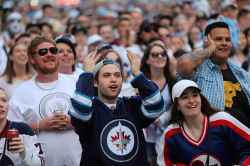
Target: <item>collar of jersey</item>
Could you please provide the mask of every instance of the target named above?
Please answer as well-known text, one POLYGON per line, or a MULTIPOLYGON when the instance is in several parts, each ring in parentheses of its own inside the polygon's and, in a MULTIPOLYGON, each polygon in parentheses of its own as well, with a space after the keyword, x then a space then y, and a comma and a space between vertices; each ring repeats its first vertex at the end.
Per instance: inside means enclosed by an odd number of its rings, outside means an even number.
POLYGON ((195 140, 188 135, 185 131, 183 127, 181 127, 181 130, 183 135, 186 139, 187 141, 196 146, 199 146, 203 141, 206 135, 207 131, 208 123, 208 119, 206 115, 203 120, 203 126, 201 135, 199 139, 197 140, 195 140))

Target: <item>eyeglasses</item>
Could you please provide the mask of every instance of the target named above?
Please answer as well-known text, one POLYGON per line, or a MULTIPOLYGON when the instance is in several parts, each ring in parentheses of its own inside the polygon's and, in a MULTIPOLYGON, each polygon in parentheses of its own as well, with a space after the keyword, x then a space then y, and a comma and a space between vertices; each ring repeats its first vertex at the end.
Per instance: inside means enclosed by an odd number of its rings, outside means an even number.
POLYGON ((165 52, 157 52, 159 53, 156 52, 154 53, 150 53, 151 57, 154 58, 158 58, 162 57, 163 58, 167 57, 167 53, 166 55, 165 52))
POLYGON ((55 47, 52 47, 48 48, 42 48, 37 51, 39 55, 40 56, 44 56, 49 52, 52 54, 56 55, 58 51, 59 50, 55 47))

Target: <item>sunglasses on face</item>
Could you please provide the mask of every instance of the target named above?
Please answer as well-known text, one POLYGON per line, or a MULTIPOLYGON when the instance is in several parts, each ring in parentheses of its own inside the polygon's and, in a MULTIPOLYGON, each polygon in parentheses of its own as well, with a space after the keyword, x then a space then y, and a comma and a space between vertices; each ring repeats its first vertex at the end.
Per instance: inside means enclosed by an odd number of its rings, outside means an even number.
POLYGON ((152 58, 158 58, 163 57, 164 59, 167 55, 163 52, 157 52, 159 53, 155 52, 157 53, 152 53, 150 54, 152 58))
POLYGON ((51 47, 49 48, 42 48, 38 50, 39 57, 40 56, 45 56, 45 55, 49 53, 47 52, 49 52, 54 55, 56 55, 58 51, 59 50, 55 47, 51 47))
POLYGON ((21 22, 21 20, 19 19, 12 19, 8 21, 11 23, 16 22, 21 22))

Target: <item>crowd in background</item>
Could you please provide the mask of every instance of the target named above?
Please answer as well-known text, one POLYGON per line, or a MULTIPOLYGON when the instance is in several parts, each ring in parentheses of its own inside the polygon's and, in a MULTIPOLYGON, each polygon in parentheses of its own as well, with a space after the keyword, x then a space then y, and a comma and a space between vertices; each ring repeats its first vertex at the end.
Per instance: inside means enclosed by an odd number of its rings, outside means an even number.
MULTIPOLYGON (((67 85, 71 83, 75 85, 80 74, 84 72, 83 63, 86 56, 93 51, 96 51, 103 56, 119 62, 123 68, 123 84, 120 96, 131 96, 135 95, 139 92, 131 86, 130 82, 133 78, 129 61, 128 54, 136 54, 141 60, 141 70, 146 77, 154 81, 160 89, 165 101, 166 112, 147 128, 143 132, 148 143, 147 148, 148 160, 152 165, 156 165, 156 161, 158 148, 155 149, 155 144, 161 136, 167 125, 170 117, 169 110, 172 106, 171 91, 173 85, 178 76, 176 74, 179 69, 177 67, 178 59, 185 54, 205 48, 207 39, 203 33, 208 24, 215 20, 219 20, 225 22, 229 25, 232 44, 233 46, 230 52, 229 61, 248 72, 250 71, 250 1, 240 0, 181 0, 179 1, 162 1, 151 3, 132 3, 124 4, 119 2, 115 3, 98 3, 91 8, 81 8, 77 6, 58 7, 47 3, 35 6, 28 3, 17 4, 13 3, 9 6, 2 6, 2 31, 0 35, 0 88, 4 88, 10 98, 15 94, 15 89, 24 82, 37 76, 37 69, 34 65, 40 65, 29 61, 28 48, 32 40, 37 37, 42 36, 49 40, 53 40, 56 44, 58 50, 57 54, 59 61, 58 71, 65 77, 69 78, 67 85)), ((74 90, 72 84, 64 90, 71 95, 74 90)), ((51 106, 56 106, 58 110, 65 106, 57 105, 52 103, 51 106)), ((44 90, 44 86, 36 82, 37 85, 44 90)), ((54 88, 56 83, 51 86, 45 88, 54 88)), ((52 54, 54 50, 49 50, 52 54)))
MULTIPOLYGON (((204 37, 203 32, 209 20, 218 18, 226 21, 230 25, 234 50, 232 50, 231 60, 238 65, 248 69, 247 59, 249 43, 249 16, 249 2, 243 1, 235 2, 231 0, 219 1, 218 0, 208 1, 204 0, 200 1, 185 0, 181 1, 161 2, 149 4, 138 3, 120 4, 98 3, 91 9, 82 9, 76 6, 70 7, 59 7, 48 4, 33 6, 28 3, 23 3, 16 5, 12 2, 12 6, 2 7, 2 21, 1 52, 4 54, 10 54, 11 48, 18 43, 28 44, 30 40, 39 35, 47 36, 47 38, 54 39, 60 35, 66 34, 71 35, 72 42, 75 46, 76 52, 76 63, 79 67, 87 53, 91 51, 93 43, 104 42, 113 45, 120 53, 125 67, 128 62, 126 55, 126 50, 129 50, 142 57, 149 42, 153 39, 157 38, 163 41, 170 57, 174 56, 178 58, 181 54, 203 47, 203 41, 204 37)), ((1 57, 1 74, 5 71, 8 57, 1 57)))

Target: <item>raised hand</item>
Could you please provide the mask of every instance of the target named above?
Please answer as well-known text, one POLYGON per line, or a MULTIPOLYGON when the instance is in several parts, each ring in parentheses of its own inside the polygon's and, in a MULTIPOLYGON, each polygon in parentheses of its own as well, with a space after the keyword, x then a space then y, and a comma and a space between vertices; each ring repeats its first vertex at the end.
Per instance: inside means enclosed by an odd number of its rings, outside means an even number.
POLYGON ((101 54, 97 54, 97 50, 93 50, 95 51, 89 53, 85 58, 83 62, 84 70, 86 72, 93 72, 94 69, 97 62, 101 57, 101 54))
POLYGON ((212 39, 210 35, 208 35, 207 38, 207 45, 208 47, 207 48, 210 56, 212 56, 214 52, 216 49, 216 44, 213 39, 212 39))
POLYGON ((139 58, 140 57, 136 55, 130 51, 127 51, 129 61, 130 61, 131 68, 132 74, 136 76, 140 74, 140 71, 141 59, 139 58))

